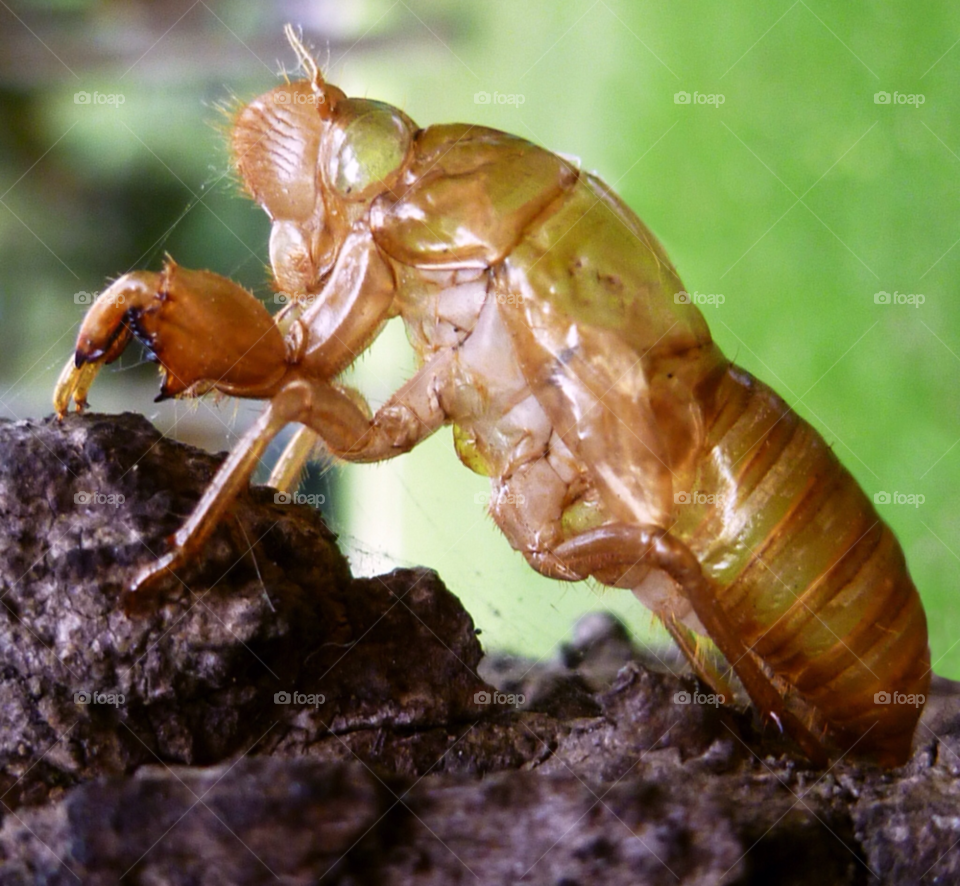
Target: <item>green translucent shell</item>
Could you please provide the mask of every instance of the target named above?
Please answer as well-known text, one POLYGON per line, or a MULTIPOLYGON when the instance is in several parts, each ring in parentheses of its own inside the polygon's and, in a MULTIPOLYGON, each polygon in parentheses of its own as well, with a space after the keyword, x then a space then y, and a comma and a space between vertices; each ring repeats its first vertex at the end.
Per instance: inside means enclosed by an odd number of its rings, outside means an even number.
POLYGON ((344 127, 342 142, 336 156, 334 173, 331 177, 333 185, 342 197, 353 200, 366 196, 369 189, 388 181, 405 160, 410 144, 410 135, 407 125, 391 106, 379 102, 363 100, 361 113, 344 127))

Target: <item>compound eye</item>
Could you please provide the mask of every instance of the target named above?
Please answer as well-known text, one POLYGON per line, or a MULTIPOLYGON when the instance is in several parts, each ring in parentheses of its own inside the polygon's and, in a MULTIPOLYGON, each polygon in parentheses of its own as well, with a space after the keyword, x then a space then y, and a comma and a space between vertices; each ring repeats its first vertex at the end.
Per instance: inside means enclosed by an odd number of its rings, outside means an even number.
POLYGON ((411 132, 407 121, 395 108, 383 103, 365 100, 349 100, 338 104, 338 113, 356 111, 356 115, 345 124, 328 167, 328 180, 342 198, 351 201, 364 199, 379 191, 392 186, 407 156, 411 141, 411 132))

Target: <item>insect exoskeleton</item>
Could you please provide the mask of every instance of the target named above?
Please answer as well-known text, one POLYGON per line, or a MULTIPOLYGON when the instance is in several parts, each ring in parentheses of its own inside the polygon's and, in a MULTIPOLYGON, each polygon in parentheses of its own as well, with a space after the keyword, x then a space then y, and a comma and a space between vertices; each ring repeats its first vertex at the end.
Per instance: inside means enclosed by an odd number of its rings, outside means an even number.
POLYGON ((136 336, 156 355, 164 372, 163 395, 194 396, 209 390, 268 400, 264 412, 235 448, 162 559, 143 568, 131 583, 127 606, 148 605, 169 571, 179 569, 202 546, 277 433, 291 421, 302 424, 271 476, 272 485, 290 491, 318 441, 343 461, 376 461, 403 454, 444 424, 452 424, 460 460, 491 479, 490 512, 509 543, 542 573, 569 581, 588 577, 631 590, 662 619, 701 677, 722 691, 723 679, 696 654, 695 632, 713 639, 761 713, 778 721, 816 765, 845 749, 891 766, 905 762, 930 678, 925 616, 895 537, 819 435, 766 386, 724 358, 656 237, 606 185, 558 156, 519 137, 466 123, 419 128, 402 112, 381 102, 351 98, 325 81, 314 61, 288 28, 306 77, 271 90, 239 110, 232 125, 232 148, 239 177, 272 219, 270 255, 275 286, 289 297, 287 306, 273 319, 252 295, 224 277, 167 264, 162 272, 133 272, 114 282, 90 309, 54 396, 57 413, 84 406, 94 375, 136 336), (361 394, 338 383, 337 376, 366 349, 389 319, 401 317, 421 367, 374 415, 361 394), (883 703, 899 697, 920 698, 919 705, 883 703))

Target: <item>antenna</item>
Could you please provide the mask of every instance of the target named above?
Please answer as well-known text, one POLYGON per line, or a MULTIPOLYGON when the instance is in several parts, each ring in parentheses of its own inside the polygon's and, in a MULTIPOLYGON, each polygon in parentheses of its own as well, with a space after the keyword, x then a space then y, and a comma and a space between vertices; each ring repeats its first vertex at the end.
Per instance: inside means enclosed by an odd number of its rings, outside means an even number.
POLYGON ((324 81, 318 65, 304 44, 302 38, 302 30, 298 33, 291 23, 287 23, 284 27, 284 34, 297 56, 299 63, 305 70, 314 87, 318 90, 324 81))

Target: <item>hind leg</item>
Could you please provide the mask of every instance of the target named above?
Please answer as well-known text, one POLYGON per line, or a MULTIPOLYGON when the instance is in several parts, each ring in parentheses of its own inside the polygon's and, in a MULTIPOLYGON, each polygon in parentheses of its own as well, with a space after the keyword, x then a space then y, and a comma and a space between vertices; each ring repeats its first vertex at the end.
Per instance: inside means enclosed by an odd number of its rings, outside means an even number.
POLYGON ((661 622, 689 663, 698 678, 726 703, 732 701, 734 693, 725 677, 713 661, 703 653, 702 641, 696 633, 679 621, 673 613, 657 613, 661 622))
POLYGON ((829 759, 824 745, 788 706, 784 694, 765 674, 751 650, 745 646, 718 603, 714 589, 704 575, 695 556, 685 545, 661 528, 622 524, 610 524, 580 534, 545 553, 527 556, 539 571, 565 578, 593 576, 606 584, 621 584, 625 575, 641 566, 657 568, 668 574, 680 587, 706 631, 734 669, 754 704, 761 713, 774 719, 797 743, 815 766, 824 768, 829 759))

